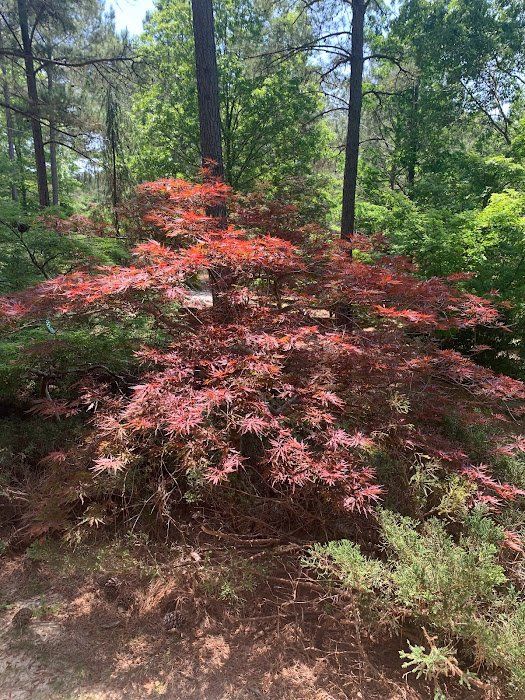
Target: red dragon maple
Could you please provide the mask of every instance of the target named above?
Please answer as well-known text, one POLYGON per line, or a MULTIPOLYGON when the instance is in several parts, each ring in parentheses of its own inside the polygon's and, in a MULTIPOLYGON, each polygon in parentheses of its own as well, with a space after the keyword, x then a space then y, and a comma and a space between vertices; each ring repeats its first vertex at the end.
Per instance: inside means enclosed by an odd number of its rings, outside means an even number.
POLYGON ((350 257, 347 244, 305 229, 287 230, 286 221, 280 226, 272 209, 272 235, 265 235, 260 218, 243 210, 237 218, 246 228, 220 227, 204 211, 232 196, 223 183, 196 184, 169 179, 140 186, 138 200, 143 216, 144 239, 136 245, 132 265, 100 268, 96 274, 81 270, 53 279, 15 297, 0 300, 4 323, 15 323, 22 317, 55 318, 55 326, 78 323, 87 315, 100 319, 149 317, 159 330, 160 343, 139 352, 144 367, 142 379, 126 393, 117 393, 105 384, 87 386, 66 405, 45 400, 37 407, 46 415, 80 413, 96 402, 93 437, 71 460, 89 460, 95 478, 114 477, 135 469, 160 473, 165 495, 183 487, 188 475, 198 475, 213 485, 244 478, 292 498, 315 494, 334 507, 366 513, 380 500, 383 488, 376 480, 374 465, 381 454, 403 465, 424 456, 476 484, 476 498, 492 506, 523 494, 517 487, 494 480, 485 466, 472 463, 468 450, 444 429, 445 419, 459 410, 465 425, 490 425, 495 443, 501 442, 507 452, 520 443, 509 438, 508 410, 515 416, 523 412, 524 384, 479 366, 470 359, 443 347, 439 339, 459 328, 498 324, 498 314, 491 302, 458 289, 455 280, 418 278, 408 260, 375 252, 370 239, 356 237, 357 253, 350 257), (206 274, 220 281, 222 301, 199 292, 206 274), (351 310, 351 321, 344 325, 333 312, 341 303, 351 310))

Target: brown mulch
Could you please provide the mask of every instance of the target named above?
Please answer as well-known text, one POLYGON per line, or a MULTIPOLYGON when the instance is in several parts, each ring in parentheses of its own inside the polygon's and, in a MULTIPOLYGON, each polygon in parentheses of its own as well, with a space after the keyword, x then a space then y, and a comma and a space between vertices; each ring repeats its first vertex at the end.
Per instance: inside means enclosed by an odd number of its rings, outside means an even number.
MULTIPOLYGON (((61 545, 44 543, 36 555, 20 554, 0 559, 0 700, 137 700, 159 697, 175 700, 332 700, 420 700, 434 697, 431 689, 404 677, 398 653, 399 641, 375 640, 365 636, 349 606, 336 606, 319 585, 302 575, 294 548, 268 544, 266 548, 216 537, 213 531, 197 543, 172 548, 161 555, 116 548, 88 551, 72 552, 61 545), (162 616, 174 609, 180 610, 183 622, 174 634, 165 631, 162 616), (28 606, 34 615, 23 630, 14 629, 10 623, 17 611, 28 606)), ((449 697, 484 697, 459 690, 449 697)))

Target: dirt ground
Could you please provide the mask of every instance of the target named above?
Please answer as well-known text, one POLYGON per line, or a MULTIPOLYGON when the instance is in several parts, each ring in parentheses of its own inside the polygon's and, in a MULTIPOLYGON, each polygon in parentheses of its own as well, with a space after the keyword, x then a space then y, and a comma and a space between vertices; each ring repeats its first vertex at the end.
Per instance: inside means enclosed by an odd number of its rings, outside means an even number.
MULTIPOLYGON (((330 601, 324 598, 313 583, 290 576, 289 556, 278 552, 250 551, 225 542, 172 546, 159 557, 142 540, 84 546, 73 549, 49 540, 33 544, 24 554, 0 557, 0 700, 139 700, 158 697, 173 700, 388 700, 433 698, 433 690, 404 678, 398 653, 399 644, 363 638, 354 615, 338 618, 330 601), (177 613, 175 630, 166 630, 165 616, 169 612, 177 613), (19 610, 32 610, 24 625, 19 610)), ((471 693, 464 697, 482 697, 471 693)))

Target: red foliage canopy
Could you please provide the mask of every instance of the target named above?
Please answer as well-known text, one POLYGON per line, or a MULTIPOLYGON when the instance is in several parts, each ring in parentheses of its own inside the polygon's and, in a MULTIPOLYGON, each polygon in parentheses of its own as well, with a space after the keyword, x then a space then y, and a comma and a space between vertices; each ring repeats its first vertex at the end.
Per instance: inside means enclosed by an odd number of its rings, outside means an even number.
MULTIPOLYGON (((460 328, 498 323, 498 314, 491 302, 461 291, 448 279, 420 280, 408 260, 375 254, 368 239, 358 239, 357 246, 367 253, 350 256, 347 244, 279 226, 272 209, 273 236, 261 234, 261 220, 242 211, 247 228, 220 228, 204 211, 231 196, 225 184, 193 184, 177 179, 143 184, 138 192, 148 239, 135 246, 133 266, 101 268, 96 275, 81 270, 47 282, 19 296, 0 300, 0 311, 8 324, 22 316, 61 315, 64 324, 88 314, 103 317, 149 315, 164 333, 162 345, 140 351, 145 368, 142 381, 123 397, 101 387, 97 399, 95 454, 93 468, 96 474, 120 472, 139 462, 150 466, 169 461, 171 477, 197 472, 216 485, 241 471, 288 493, 321 493, 337 507, 364 512, 372 507, 382 495, 372 467, 382 453, 402 463, 423 457, 437 460, 447 469, 456 471, 477 485, 476 499, 494 505, 522 494, 517 488, 494 480, 484 466, 472 464, 464 445, 444 430, 445 419, 460 409, 463 422, 473 425, 490 424, 508 451, 512 449, 506 418, 508 407, 519 415, 525 395, 524 384, 479 366, 470 359, 440 346, 438 335, 460 328), (209 294, 195 292, 207 273, 220 276, 229 303, 212 306, 209 294), (344 326, 332 312, 342 304, 351 310, 351 324, 344 326)), ((85 401, 93 405, 93 388, 85 393, 85 401)), ((82 399, 75 399, 74 408, 81 411, 82 399)))

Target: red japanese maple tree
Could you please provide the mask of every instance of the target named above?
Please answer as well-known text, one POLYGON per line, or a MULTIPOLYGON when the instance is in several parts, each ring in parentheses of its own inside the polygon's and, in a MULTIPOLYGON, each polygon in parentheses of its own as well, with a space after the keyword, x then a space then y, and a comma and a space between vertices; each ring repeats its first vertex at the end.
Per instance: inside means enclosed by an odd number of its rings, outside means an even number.
MULTIPOLYGON (((314 497, 339 509, 367 512, 380 500, 383 487, 377 483, 373 466, 379 453, 405 464, 423 456, 437 460, 444 469, 460 473, 477 486, 473 500, 493 505, 523 495, 518 488, 495 480, 485 466, 473 463, 465 446, 444 430, 445 418, 459 409, 466 425, 490 425, 495 442, 508 452, 522 447, 508 418, 522 415, 525 385, 508 377, 500 376, 442 345, 439 338, 461 327, 498 324, 498 313, 490 301, 459 290, 454 279, 419 279, 409 261, 375 251, 371 239, 356 237, 357 254, 350 258, 346 242, 332 241, 309 228, 289 230, 290 211, 279 224, 277 211, 271 210, 272 235, 266 235, 260 217, 245 210, 237 213, 246 228, 220 227, 204 211, 231 197, 228 187, 220 182, 201 184, 169 179, 141 185, 138 197, 145 239, 135 247, 133 265, 99 268, 97 275, 79 269, 0 302, 5 323, 16 323, 20 317, 61 317, 61 323, 76 323, 87 315, 105 318, 148 316, 160 331, 160 342, 139 352, 144 365, 142 380, 127 393, 116 393, 102 383, 87 382, 77 396, 62 402, 43 401, 39 409, 50 414, 81 412, 96 401, 93 436, 68 459, 78 462, 87 460, 96 478, 123 474, 132 469, 158 473, 162 487, 161 510, 169 510, 169 496, 195 473, 213 485, 244 478, 289 498, 314 497), (222 281, 213 303, 202 286, 207 273, 222 281), (352 312, 346 321, 333 311, 342 304, 352 312)), ((49 459, 64 463, 63 454, 49 459)))

